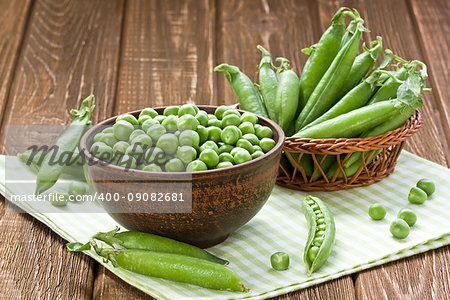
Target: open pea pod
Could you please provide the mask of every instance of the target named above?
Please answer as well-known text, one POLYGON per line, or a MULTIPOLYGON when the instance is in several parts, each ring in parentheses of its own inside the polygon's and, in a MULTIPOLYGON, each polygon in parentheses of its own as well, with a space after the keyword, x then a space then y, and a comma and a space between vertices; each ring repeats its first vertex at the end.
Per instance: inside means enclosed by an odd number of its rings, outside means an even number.
POLYGON ((302 202, 302 209, 309 226, 309 230, 308 239, 304 251, 303 258, 308 270, 308 275, 319 269, 327 260, 331 253, 335 242, 335 225, 334 218, 331 212, 324 202, 318 198, 308 195, 302 202))

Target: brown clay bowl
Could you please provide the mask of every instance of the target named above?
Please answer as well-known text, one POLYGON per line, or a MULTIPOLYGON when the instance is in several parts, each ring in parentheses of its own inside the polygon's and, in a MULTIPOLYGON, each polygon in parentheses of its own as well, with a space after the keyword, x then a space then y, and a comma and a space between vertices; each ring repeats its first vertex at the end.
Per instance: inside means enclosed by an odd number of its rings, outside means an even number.
MULTIPOLYGON (((117 115, 99 123, 86 132, 80 141, 80 148, 87 161, 94 163, 87 166, 87 171, 93 188, 98 194, 109 195, 114 200, 106 201, 99 201, 108 213, 120 224, 129 230, 146 232, 168 237, 202 247, 209 247, 219 243, 226 239, 228 235, 249 221, 263 206, 267 200, 275 184, 284 140, 284 134, 281 128, 274 122, 264 117, 259 117, 259 123, 270 127, 274 133, 275 147, 263 156, 245 163, 222 169, 189 173, 159 172, 147 172, 139 170, 129 170, 110 164, 103 164, 88 151, 93 142, 93 136, 105 126, 113 124, 117 115), (149 201, 128 201, 128 193, 151 193, 155 186, 157 181, 158 192, 174 193, 174 185, 178 192, 192 193, 192 211, 188 213, 151 213, 148 205, 155 205, 149 201), (169 183, 173 184, 159 184, 158 182, 169 183)), ((212 114, 216 107, 212 106, 198 106, 212 114)), ((141 110, 129 112, 137 117, 141 110)), ((156 110, 161 114, 165 107, 159 107, 156 110)))

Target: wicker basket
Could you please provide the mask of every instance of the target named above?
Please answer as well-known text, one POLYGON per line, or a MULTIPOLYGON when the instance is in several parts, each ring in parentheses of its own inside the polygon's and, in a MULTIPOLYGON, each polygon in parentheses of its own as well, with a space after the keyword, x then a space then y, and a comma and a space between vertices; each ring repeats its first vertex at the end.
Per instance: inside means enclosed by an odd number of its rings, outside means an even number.
POLYGON ((381 180, 390 174, 394 169, 398 157, 404 145, 406 139, 417 132, 422 124, 422 119, 418 110, 410 118, 404 126, 395 130, 382 135, 365 138, 314 139, 290 137, 285 139, 285 144, 283 148, 284 155, 291 160, 292 164, 287 161, 281 164, 277 184, 288 188, 309 191, 329 191, 369 185, 381 180), (363 163, 355 173, 348 177, 344 174, 338 178, 338 174, 343 174, 343 165, 353 152, 367 152, 369 157, 375 155, 375 158, 367 163, 365 157, 361 156, 363 163), (324 170, 322 170, 321 165, 325 158, 330 155, 336 156, 335 160, 339 167, 335 173, 330 178, 326 178, 324 170), (307 176, 304 169, 300 164, 303 156, 310 154, 314 164, 313 173, 307 176), (320 178, 313 181, 312 178, 321 174, 320 178), (295 164, 295 168, 291 166, 295 164))

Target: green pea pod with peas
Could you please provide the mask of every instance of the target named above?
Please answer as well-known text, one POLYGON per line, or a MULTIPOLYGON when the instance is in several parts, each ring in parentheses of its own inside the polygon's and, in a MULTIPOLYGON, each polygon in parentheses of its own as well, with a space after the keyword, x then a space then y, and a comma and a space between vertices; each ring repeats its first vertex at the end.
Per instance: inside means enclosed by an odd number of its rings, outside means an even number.
POLYGON ((128 231, 119 232, 119 227, 109 232, 100 232, 94 235, 93 238, 104 242, 111 246, 119 246, 128 249, 135 249, 146 250, 183 255, 207 260, 218 264, 227 265, 228 261, 220 258, 202 249, 182 242, 148 233, 128 231))
POLYGON ((52 187, 57 181, 64 169, 65 165, 60 163, 54 163, 50 164, 51 159, 57 162, 61 160, 62 156, 68 153, 73 153, 79 144, 82 136, 91 123, 90 118, 90 114, 95 106, 95 100, 93 94, 82 101, 81 106, 79 110, 72 110, 71 113, 75 118, 62 134, 57 139, 54 146, 56 150, 55 155, 48 153, 46 154, 37 174, 35 194, 40 194, 52 187))
POLYGON ((317 118, 325 112, 337 102, 337 97, 344 84, 347 77, 350 72, 351 67, 358 53, 359 46, 362 36, 362 32, 367 31, 363 26, 361 21, 358 25, 355 33, 349 41, 341 48, 328 69, 318 83, 301 112, 296 122, 296 132, 317 118))
POLYGON ((277 112, 276 93, 277 95, 278 78, 276 72, 274 71, 271 56, 269 52, 261 46, 259 44, 256 48, 262 52, 262 57, 260 63, 258 67, 259 85, 259 89, 270 119, 278 123, 277 115, 276 110, 277 112))
POLYGON ((353 11, 352 11, 354 18, 349 24, 345 31, 340 43, 340 47, 338 48, 341 48, 349 41, 356 31, 358 23, 359 23, 361 18, 360 17, 359 13, 355 10, 353 11))
POLYGON ((333 61, 333 60, 339 51, 341 40, 344 34, 345 28, 345 21, 346 15, 350 13, 347 8, 340 8, 333 17, 329 28, 322 35, 318 43, 309 48, 302 49, 303 52, 309 55, 301 74, 300 79, 299 113, 305 106, 308 100, 319 82, 333 61))
POLYGON ((366 105, 380 82, 383 82, 380 77, 385 73, 378 72, 389 66, 393 59, 394 55, 391 50, 387 49, 385 53, 385 56, 381 64, 365 79, 351 90, 332 107, 324 114, 304 127, 303 129, 306 129, 343 114, 366 105))
POLYGON ((297 75, 291 68, 289 60, 282 58, 277 58, 277 61, 281 64, 280 68, 278 72, 278 77, 279 81, 278 86, 276 90, 276 103, 277 107, 276 111, 278 123, 282 128, 286 132, 287 132, 295 116, 298 104, 299 90, 299 79, 297 75))
POLYGON ((125 249, 121 250, 98 247, 93 240, 91 244, 97 254, 104 258, 105 262, 110 261, 114 267, 120 267, 129 271, 149 276, 197 285, 202 287, 219 290, 228 290, 242 292, 247 292, 249 291, 244 285, 241 279, 230 269, 222 265, 201 259, 177 254, 165 253, 135 249, 125 249))
POLYGON ((237 96, 242 109, 268 118, 267 111, 261 98, 256 88, 252 82, 244 73, 240 71, 238 67, 225 64, 220 64, 213 69, 216 71, 223 72, 230 83, 233 90, 237 96))
POLYGON ((345 95, 359 83, 360 83, 367 73, 374 65, 380 54, 382 49, 382 38, 378 36, 376 40, 370 43, 371 48, 367 48, 363 43, 363 53, 357 56, 354 61, 350 70, 350 73, 348 74, 343 87, 337 98, 340 99, 345 95))
POLYGON ((331 253, 335 242, 335 224, 333 215, 326 204, 319 198, 308 195, 302 202, 302 210, 308 223, 309 229, 308 238, 305 246, 303 258, 308 270, 308 275, 319 269, 327 260, 331 253))

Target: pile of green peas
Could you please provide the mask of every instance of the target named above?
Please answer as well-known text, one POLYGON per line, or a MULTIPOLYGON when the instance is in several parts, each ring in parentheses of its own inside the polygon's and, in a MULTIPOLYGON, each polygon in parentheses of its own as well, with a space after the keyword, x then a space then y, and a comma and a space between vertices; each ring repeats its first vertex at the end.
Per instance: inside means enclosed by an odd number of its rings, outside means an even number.
POLYGON ((124 114, 117 117, 114 125, 107 127, 95 135, 90 150, 100 160, 130 169, 136 169, 154 172, 192 172, 224 168, 244 163, 261 156, 272 149, 276 143, 273 139, 272 128, 258 124, 258 118, 255 114, 247 112, 241 113, 237 110, 227 106, 218 106, 214 114, 210 114, 193 104, 185 104, 181 106, 170 106, 165 108, 161 116, 153 108, 145 108, 137 118, 130 114, 124 114))

